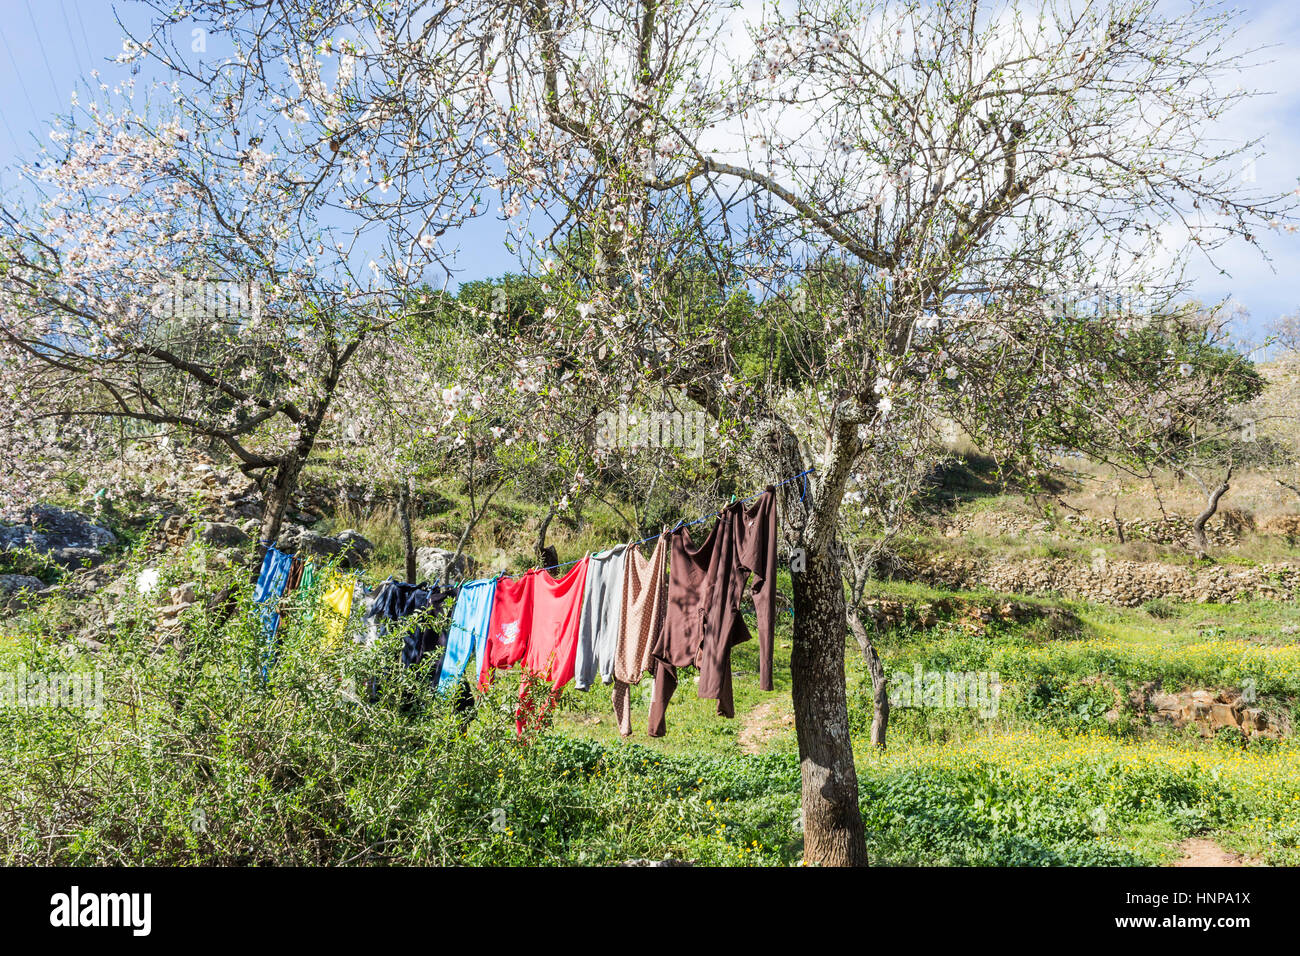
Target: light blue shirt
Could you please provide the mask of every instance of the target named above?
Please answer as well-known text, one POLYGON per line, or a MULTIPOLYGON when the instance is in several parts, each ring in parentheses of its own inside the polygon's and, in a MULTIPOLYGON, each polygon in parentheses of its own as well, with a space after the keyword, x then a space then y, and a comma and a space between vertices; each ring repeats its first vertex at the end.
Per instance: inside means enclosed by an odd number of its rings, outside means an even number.
POLYGON ((493 577, 464 584, 460 589, 455 606, 437 689, 440 694, 455 689, 464 674, 472 652, 476 657, 476 676, 482 672, 497 578, 493 577))

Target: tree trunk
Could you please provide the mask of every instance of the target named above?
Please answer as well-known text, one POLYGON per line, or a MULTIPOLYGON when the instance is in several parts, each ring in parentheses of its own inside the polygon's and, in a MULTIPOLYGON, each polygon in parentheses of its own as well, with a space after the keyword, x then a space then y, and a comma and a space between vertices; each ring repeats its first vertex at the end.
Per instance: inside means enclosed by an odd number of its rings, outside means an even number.
POLYGON ((1221 498, 1229 489, 1229 484, 1226 479, 1209 494, 1205 508, 1195 519, 1192 526, 1196 556, 1203 559, 1208 557, 1208 539, 1204 529, 1206 525, 1216 512, 1221 498))
POLYGON ((550 523, 557 513, 557 505, 552 503, 542 521, 539 528, 534 550, 536 559, 539 563, 539 567, 552 567, 558 564, 558 554, 554 546, 546 546, 546 539, 550 523))
POLYGON ((287 453, 276 468, 264 493, 264 511, 260 531, 260 543, 265 547, 273 546, 278 539, 285 514, 305 460, 305 455, 296 449, 287 453))
POLYGON ((407 583, 415 585, 417 576, 416 555, 413 539, 410 515, 410 489, 408 480, 404 477, 400 480, 398 495, 398 508, 399 520, 403 542, 405 562, 405 575, 407 583))
POLYGON ((808 863, 836 866, 867 865, 865 835, 858 799, 858 788, 849 729, 844 664, 846 609, 839 563, 830 548, 807 556, 807 570, 792 574, 795 621, 791 663, 793 700, 801 764, 804 856, 808 863))
POLYGON ((873 717, 870 734, 871 745, 882 751, 886 749, 887 728, 890 710, 887 677, 870 637, 869 633, 856 612, 848 613, 848 622, 851 630, 867 663, 872 681, 873 691, 873 717))

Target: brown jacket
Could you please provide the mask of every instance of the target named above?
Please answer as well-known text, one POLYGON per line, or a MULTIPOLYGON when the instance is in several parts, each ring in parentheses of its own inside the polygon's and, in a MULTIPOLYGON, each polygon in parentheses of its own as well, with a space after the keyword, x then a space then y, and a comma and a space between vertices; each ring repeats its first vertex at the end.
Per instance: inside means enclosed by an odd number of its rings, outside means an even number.
POLYGON ((650 653, 656 682, 650 713, 649 736, 666 735, 665 711, 677 686, 677 667, 694 666, 699 669, 698 697, 717 700, 719 715, 734 717, 730 649, 752 637, 739 608, 747 579, 753 574, 752 593, 757 614, 761 689, 773 690, 772 669, 776 583, 776 496, 771 486, 750 507, 736 502, 723 510, 706 540, 697 547, 685 527, 671 534, 671 556, 666 623, 650 653))

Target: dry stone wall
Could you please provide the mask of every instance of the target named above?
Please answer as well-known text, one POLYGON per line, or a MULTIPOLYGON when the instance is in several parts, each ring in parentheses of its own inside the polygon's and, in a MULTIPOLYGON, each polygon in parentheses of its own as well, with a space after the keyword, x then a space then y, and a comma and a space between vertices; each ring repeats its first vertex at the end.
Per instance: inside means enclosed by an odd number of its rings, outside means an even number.
POLYGON ((1216 565, 1194 568, 1154 562, 1108 561, 1087 565, 1066 559, 1033 559, 1001 562, 955 556, 944 556, 917 563, 913 578, 935 587, 954 590, 987 589, 999 592, 1036 595, 1055 594, 1094 602, 1133 607, 1157 598, 1200 603, 1230 603, 1253 599, 1294 600, 1300 587, 1300 563, 1291 562, 1244 567, 1228 565, 1216 565))

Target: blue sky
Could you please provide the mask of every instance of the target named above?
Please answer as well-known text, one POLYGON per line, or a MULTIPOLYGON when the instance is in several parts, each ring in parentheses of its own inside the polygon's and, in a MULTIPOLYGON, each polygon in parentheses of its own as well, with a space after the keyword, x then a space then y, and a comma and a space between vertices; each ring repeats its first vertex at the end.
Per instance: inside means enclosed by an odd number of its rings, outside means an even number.
MULTIPOLYGON (((141 26, 150 12, 145 5, 104 0, 0 0, 0 190, 19 188, 19 180, 9 167, 32 156, 45 139, 50 116, 67 108, 70 92, 92 68, 99 68, 107 80, 125 75, 124 68, 110 62, 121 50, 122 31, 117 20, 141 26)), ((1242 11, 1240 45, 1267 48, 1258 67, 1242 74, 1241 85, 1267 93, 1240 110, 1211 135, 1232 142, 1263 136, 1263 154, 1252 170, 1259 187, 1269 190, 1290 190, 1300 185, 1300 5, 1288 0, 1265 3, 1254 0, 1237 6, 1242 11)), ((1230 296, 1251 312, 1250 326, 1238 330, 1243 337, 1258 340, 1266 323, 1300 306, 1300 235, 1268 232, 1261 238, 1273 261, 1271 266, 1242 241, 1221 251, 1215 264, 1203 261, 1192 262, 1193 292, 1207 302, 1230 296)), ((501 243, 499 225, 490 218, 473 223, 462 240, 462 280, 499 274, 512 268, 514 260, 501 243)))

